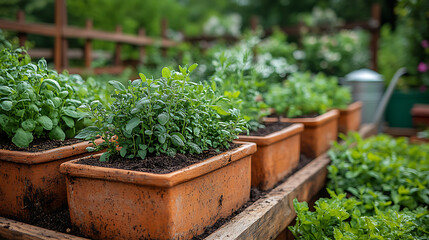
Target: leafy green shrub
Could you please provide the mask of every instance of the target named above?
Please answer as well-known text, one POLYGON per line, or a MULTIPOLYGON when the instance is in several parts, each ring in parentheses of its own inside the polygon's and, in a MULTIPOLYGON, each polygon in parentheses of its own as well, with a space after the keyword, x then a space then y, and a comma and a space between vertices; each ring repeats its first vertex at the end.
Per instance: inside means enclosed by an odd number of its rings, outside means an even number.
POLYGON ((217 95, 223 95, 229 99, 229 101, 222 101, 220 104, 227 108, 237 107, 243 115, 244 119, 249 123, 249 127, 252 131, 264 126, 261 123, 264 116, 268 115, 268 107, 262 99, 259 89, 264 87, 265 83, 261 81, 258 75, 254 72, 253 57, 252 52, 250 47, 244 43, 233 48, 218 53, 216 58, 213 61, 213 66, 215 67, 215 71, 211 79, 212 88, 216 91, 217 95))
POLYGON ((96 149, 109 148, 102 156, 99 161, 106 161, 112 154, 119 154, 123 157, 128 158, 139 157, 143 159, 149 154, 162 154, 173 155, 178 152, 185 153, 199 153, 209 148, 222 148, 229 147, 232 140, 236 138, 237 134, 245 130, 246 123, 237 109, 224 109, 218 104, 225 99, 223 96, 217 97, 211 87, 189 81, 189 74, 198 66, 194 64, 187 69, 179 67, 180 71, 171 71, 167 68, 162 69, 162 79, 147 79, 144 74, 140 74, 141 79, 132 81, 127 88, 117 81, 109 81, 115 87, 114 102, 107 109, 97 100, 85 106, 89 114, 91 114, 95 122, 95 126, 91 126, 81 131, 76 137, 94 140, 99 134, 106 141, 97 146, 96 149))
POLYGON ((304 69, 313 72, 322 72, 329 75, 344 76, 353 71, 361 68, 368 67, 369 63, 369 36, 363 31, 357 31, 343 30, 335 34, 329 35, 307 35, 302 38, 302 50, 304 54, 304 58, 299 63, 301 69, 304 69))
POLYGON ((47 69, 47 62, 43 59, 38 61, 37 65, 33 64, 25 50, 19 48, 14 50, 6 48, 0 52, 0 134, 5 133, 8 137, 12 138, 12 142, 19 147, 26 147, 32 142, 34 138, 48 138, 62 141, 66 138, 72 138, 81 128, 85 127, 85 114, 75 109, 82 104, 77 98, 72 86, 75 84, 68 74, 58 74, 56 71, 47 69))
POLYGON ((338 192, 347 192, 361 199, 364 203, 364 212, 373 212, 376 208, 381 209, 392 204, 402 207, 412 209, 429 204, 429 155, 429 145, 425 144, 417 145, 409 144, 407 138, 399 138, 395 139, 386 135, 380 135, 363 140, 357 133, 348 135, 345 139, 345 144, 340 145, 335 143, 334 147, 329 153, 332 163, 329 167, 329 177, 330 181, 328 187, 338 192))
POLYGON ((420 207, 412 211, 407 210, 403 211, 398 211, 391 209, 384 211, 376 211, 372 216, 363 216, 360 210, 362 203, 354 197, 350 198, 345 198, 346 194, 341 194, 337 195, 330 191, 331 198, 322 198, 315 202, 315 212, 310 212, 306 202, 300 203, 294 198, 294 207, 297 214, 297 218, 295 226, 289 228, 297 239, 313 240, 326 239, 399 239, 427 239, 429 232, 429 211, 425 208, 420 207))

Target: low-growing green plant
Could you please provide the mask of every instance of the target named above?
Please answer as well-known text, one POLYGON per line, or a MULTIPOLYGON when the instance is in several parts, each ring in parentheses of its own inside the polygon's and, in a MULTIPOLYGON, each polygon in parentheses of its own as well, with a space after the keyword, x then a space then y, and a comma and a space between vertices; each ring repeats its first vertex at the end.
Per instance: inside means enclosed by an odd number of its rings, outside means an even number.
POLYGON ((82 107, 93 117, 95 125, 84 129, 75 137, 94 140, 97 136, 101 136, 105 141, 92 150, 105 148, 109 150, 101 156, 100 161, 107 161, 111 155, 119 154, 125 158, 133 158, 138 157, 143 159, 149 154, 158 154, 174 155, 178 152, 183 153, 199 153, 210 148, 227 148, 240 132, 246 130, 246 122, 241 116, 238 109, 223 109, 218 103, 227 99, 223 96, 217 97, 211 87, 189 81, 189 74, 198 66, 194 64, 188 68, 179 67, 180 71, 172 71, 166 67, 162 71, 162 77, 158 79, 147 79, 145 75, 140 74, 141 79, 132 81, 127 88, 117 81, 108 82, 115 87, 114 103, 105 108, 99 101, 95 101, 82 107))
POLYGON ((362 200, 364 204, 364 208, 363 212, 372 212, 376 209, 383 209, 390 205, 396 205, 402 208, 415 209, 420 206, 427 206, 429 203, 429 174, 429 144, 414 145, 409 143, 407 138, 395 138, 385 135, 380 135, 363 140, 357 133, 347 135, 347 137, 343 136, 345 143, 343 144, 334 143, 334 147, 329 153, 332 163, 329 167, 329 177, 330 181, 328 187, 338 192, 347 192, 357 197, 362 200))
POLYGON ((429 212, 427 208, 420 207, 412 211, 407 210, 401 211, 390 209, 383 211, 376 211, 372 216, 366 216, 362 215, 361 210, 362 202, 353 197, 351 198, 346 198, 346 194, 341 194, 337 195, 333 192, 328 190, 332 198, 322 198, 315 202, 315 207, 316 211, 310 212, 306 202, 300 203, 294 198, 294 207, 297 214, 297 218, 295 226, 289 227, 296 239, 307 240, 332 239, 338 240, 343 239, 395 239, 399 240, 406 239, 426 239, 429 235, 429 212))
POLYGON ((85 114, 75 109, 82 104, 76 97, 74 90, 72 86, 75 84, 68 74, 58 74, 55 70, 48 70, 46 61, 42 59, 38 61, 37 65, 32 63, 30 57, 23 48, 13 49, 5 48, 0 53, 0 134, 6 134, 17 147, 27 147, 32 142, 34 138, 48 138, 58 140, 62 140, 74 137, 77 131, 85 127, 85 114))

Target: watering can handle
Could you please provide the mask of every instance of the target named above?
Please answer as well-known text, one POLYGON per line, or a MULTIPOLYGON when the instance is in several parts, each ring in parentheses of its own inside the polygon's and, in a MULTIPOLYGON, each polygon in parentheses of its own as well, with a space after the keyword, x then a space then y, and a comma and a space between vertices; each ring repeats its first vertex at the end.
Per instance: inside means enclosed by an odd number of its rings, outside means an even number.
POLYGON ((374 122, 375 126, 379 126, 384 112, 388 102, 396 85, 399 80, 400 77, 406 73, 406 68, 404 67, 397 70, 394 75, 379 104, 377 108, 373 122, 374 122))

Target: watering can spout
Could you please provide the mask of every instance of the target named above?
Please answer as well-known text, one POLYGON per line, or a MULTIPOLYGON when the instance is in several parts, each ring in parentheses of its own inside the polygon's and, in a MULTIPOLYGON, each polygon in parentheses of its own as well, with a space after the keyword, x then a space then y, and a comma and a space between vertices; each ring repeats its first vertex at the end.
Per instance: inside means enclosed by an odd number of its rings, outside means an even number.
POLYGON ((391 96, 395 87, 398 82, 400 77, 406 73, 406 69, 407 68, 403 67, 396 71, 394 75, 379 104, 375 113, 374 117, 373 122, 376 126, 380 126, 383 114, 391 96))

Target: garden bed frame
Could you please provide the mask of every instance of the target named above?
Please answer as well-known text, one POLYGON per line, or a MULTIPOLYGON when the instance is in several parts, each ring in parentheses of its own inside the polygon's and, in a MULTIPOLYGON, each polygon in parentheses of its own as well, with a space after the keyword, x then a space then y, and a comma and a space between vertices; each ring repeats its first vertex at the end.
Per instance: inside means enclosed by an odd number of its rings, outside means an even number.
MULTIPOLYGON (((267 194, 258 200, 206 238, 206 240, 223 239, 234 240, 243 239, 274 239, 285 230, 287 226, 291 224, 296 215, 293 206, 293 199, 296 198, 300 201, 310 201, 325 185, 327 173, 327 167, 330 161, 326 153, 316 158, 303 168, 294 174, 286 181, 272 190, 267 194)), ((0 238, 11 239, 36 240, 47 239, 59 239, 84 240, 85 238, 78 237, 53 231, 8 219, 0 217, 0 238)), ((364 124, 359 131, 362 137, 365 138, 378 133, 374 124, 364 124)))

